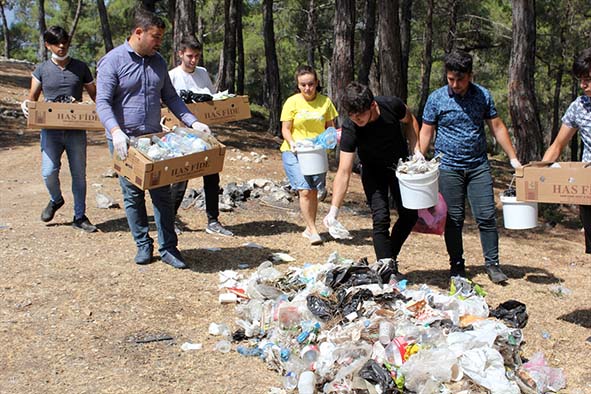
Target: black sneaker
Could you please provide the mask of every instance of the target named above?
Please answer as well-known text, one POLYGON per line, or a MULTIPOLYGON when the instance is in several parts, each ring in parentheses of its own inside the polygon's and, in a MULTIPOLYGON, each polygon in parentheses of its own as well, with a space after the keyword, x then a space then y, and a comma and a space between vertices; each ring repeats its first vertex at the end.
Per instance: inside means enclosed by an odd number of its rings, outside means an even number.
POLYGON ((57 202, 50 201, 47 205, 42 212, 41 216, 41 220, 44 222, 48 222, 52 220, 53 219, 55 214, 59 208, 61 208, 64 204, 64 200, 62 199, 61 201, 57 202))
POLYGON ((88 233, 92 233, 97 231, 98 230, 96 226, 92 224, 86 216, 81 217, 83 218, 77 219, 74 218, 72 225, 73 227, 84 231, 88 233))
POLYGON ((205 231, 210 234, 219 235, 230 237, 234 235, 231 231, 223 227, 219 221, 215 221, 208 224, 205 231))
POLYGON ((502 271, 499 264, 489 264, 491 265, 486 265, 485 269, 487 273, 489 278, 492 282, 496 284, 504 282, 508 280, 508 278, 502 271))
POLYGON ((461 261, 450 263, 450 277, 458 276, 466 278, 465 262, 462 259, 461 261))

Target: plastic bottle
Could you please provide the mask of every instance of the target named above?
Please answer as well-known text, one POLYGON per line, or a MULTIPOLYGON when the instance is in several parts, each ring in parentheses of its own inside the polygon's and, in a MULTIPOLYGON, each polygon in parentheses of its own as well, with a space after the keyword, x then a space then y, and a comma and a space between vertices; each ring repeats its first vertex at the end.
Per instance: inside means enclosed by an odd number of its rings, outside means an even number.
POLYGON ((316 391, 315 387, 316 381, 316 377, 314 372, 310 371, 303 371, 300 375, 297 386, 299 394, 314 394, 316 391))
POLYGON ((257 357, 261 355, 262 354, 262 350, 257 347, 253 347, 237 346, 236 351, 240 354, 244 356, 250 356, 252 357, 257 356, 257 357))
POLYGON ((316 137, 314 141, 316 145, 321 145, 325 149, 335 149, 337 142, 337 130, 333 127, 329 127, 322 133, 316 137))
MULTIPOLYGON (((172 147, 168 144, 156 136, 152 136, 152 142, 168 153, 167 156, 171 157, 175 157, 175 153, 172 147)), ((180 152, 176 152, 176 154, 180 154, 180 152)))
POLYGON ((226 353, 230 352, 231 348, 231 345, 229 341, 225 340, 219 340, 215 345, 215 350, 220 352, 222 353, 226 353))
POLYGON ((298 343, 302 343, 306 341, 307 340, 311 333, 316 333, 320 328, 320 323, 311 321, 303 321, 301 325, 302 329, 302 331, 297 337, 297 341, 298 343))
POLYGON ((284 376, 283 379, 283 385, 285 389, 289 392, 291 392, 295 390, 298 385, 298 377, 296 373, 292 371, 288 371, 284 376))
POLYGON ((389 344, 392 339, 394 336, 394 332, 395 328, 393 323, 389 321, 385 320, 381 320, 379 326, 379 340, 381 344, 385 346, 385 345, 389 344))
POLYGON ((319 356, 319 350, 317 346, 315 345, 308 345, 301 349, 300 356, 304 364, 307 369, 312 369, 319 356))

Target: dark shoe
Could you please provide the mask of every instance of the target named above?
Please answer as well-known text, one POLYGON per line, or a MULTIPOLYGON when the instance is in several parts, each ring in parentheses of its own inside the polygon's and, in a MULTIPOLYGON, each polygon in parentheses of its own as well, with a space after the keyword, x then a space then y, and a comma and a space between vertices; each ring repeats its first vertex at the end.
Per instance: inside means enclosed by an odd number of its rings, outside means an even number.
POLYGON ((489 264, 491 265, 486 265, 485 269, 491 281, 496 284, 507 281, 509 279, 508 278, 502 271, 499 264, 489 264))
POLYGON ((182 234, 183 232, 181 228, 181 224, 177 222, 175 222, 174 225, 174 230, 177 236, 182 234))
POLYGON ((173 253, 168 251, 164 251, 161 255, 161 260, 165 263, 170 265, 178 269, 184 269, 188 268, 187 264, 183 261, 181 255, 180 257, 180 252, 176 251, 176 254, 178 254, 178 257, 173 254, 173 253))
POLYGON ((141 265, 149 264, 152 260, 153 256, 153 246, 152 244, 149 244, 138 247, 136 256, 135 256, 134 260, 136 264, 141 265))
POLYGON ((461 261, 450 263, 450 277, 458 276, 466 278, 465 262, 462 259, 461 261))
POLYGON ((88 233, 92 233, 97 231, 98 230, 96 226, 92 224, 86 216, 81 217, 83 218, 77 219, 74 218, 72 225, 74 228, 82 230, 88 233))
POLYGON ((377 261, 377 265, 376 270, 378 274, 379 274, 381 278, 383 283, 389 283, 393 279, 397 281, 397 282, 403 279, 403 275, 399 272, 398 267, 398 261, 392 258, 382 258, 377 261))
POLYGON ((210 234, 226 236, 230 237, 234 235, 230 230, 228 230, 222 226, 220 222, 216 221, 208 224, 206 228, 206 232, 210 234))
POLYGON ((61 208, 64 204, 64 200, 62 199, 61 201, 57 202, 50 201, 47 206, 46 206, 42 212, 41 216, 41 220, 44 222, 48 222, 52 220, 53 219, 55 214, 59 208, 61 208))

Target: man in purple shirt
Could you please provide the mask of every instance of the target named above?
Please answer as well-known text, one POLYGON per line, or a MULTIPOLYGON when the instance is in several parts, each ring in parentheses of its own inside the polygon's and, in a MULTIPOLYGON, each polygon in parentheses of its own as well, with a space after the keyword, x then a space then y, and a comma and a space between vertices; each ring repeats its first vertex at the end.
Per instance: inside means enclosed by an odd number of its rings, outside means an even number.
MULTIPOLYGON (((129 137, 161 132, 160 119, 160 104, 161 100, 170 108, 173 113, 187 125, 199 131, 210 132, 208 126, 197 121, 177 94, 169 78, 166 62, 158 52, 164 33, 165 25, 162 19, 148 11, 137 10, 134 20, 134 27, 128 40, 104 56, 99 62, 97 68, 97 95, 96 102, 98 116, 105 127, 110 153, 116 152, 122 160, 127 157, 129 137)), ((153 253, 153 240, 148 234, 149 226, 145 203, 145 192, 135 186, 122 176, 119 179, 124 198, 125 211, 130 229, 137 246, 136 264, 147 264, 151 262, 153 253)), ((159 251, 162 261, 176 268, 188 268, 177 248, 177 237, 174 230, 174 213, 168 185, 149 190, 153 205, 155 222, 158 230, 159 251)))

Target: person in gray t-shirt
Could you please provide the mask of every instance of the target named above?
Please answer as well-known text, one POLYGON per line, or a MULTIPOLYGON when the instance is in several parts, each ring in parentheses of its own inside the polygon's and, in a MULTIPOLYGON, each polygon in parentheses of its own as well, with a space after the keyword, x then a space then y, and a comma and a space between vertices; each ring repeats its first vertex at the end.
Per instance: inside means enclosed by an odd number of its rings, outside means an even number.
MULTIPOLYGON (((59 173, 61 166, 61 157, 64 151, 67 155, 72 179, 72 191, 74 199, 74 215, 72 227, 89 232, 97 232, 97 227, 93 225, 85 215, 86 205, 86 149, 87 143, 85 130, 53 130, 41 129, 42 175, 50 196, 50 201, 41 213, 41 221, 48 222, 53 219, 57 210, 65 204, 60 187, 59 173)), ((45 47, 51 51, 51 58, 37 66, 32 75, 31 86, 28 97, 21 105, 24 114, 28 117, 28 102, 37 101, 42 93, 46 101, 59 101, 63 98, 81 101, 84 87, 94 101, 96 96, 96 87, 91 73, 87 65, 83 62, 69 57, 68 52, 70 41, 68 33, 62 28, 58 26, 52 26, 44 34, 45 47)))

